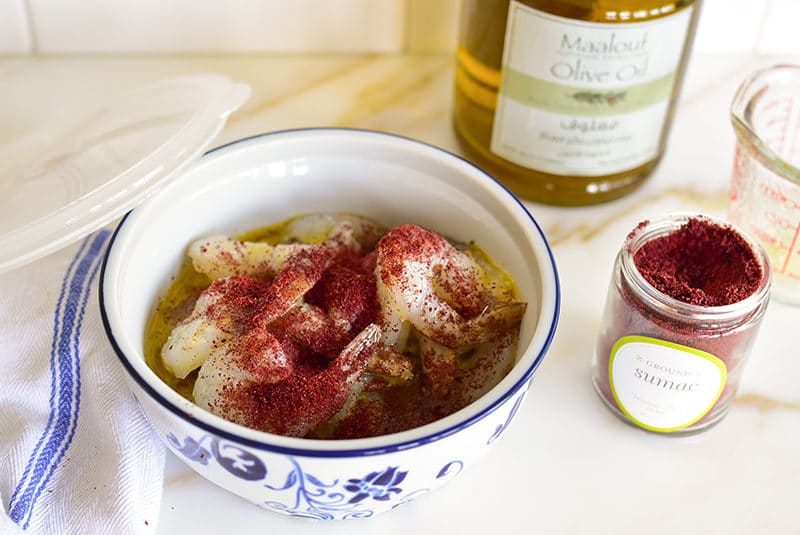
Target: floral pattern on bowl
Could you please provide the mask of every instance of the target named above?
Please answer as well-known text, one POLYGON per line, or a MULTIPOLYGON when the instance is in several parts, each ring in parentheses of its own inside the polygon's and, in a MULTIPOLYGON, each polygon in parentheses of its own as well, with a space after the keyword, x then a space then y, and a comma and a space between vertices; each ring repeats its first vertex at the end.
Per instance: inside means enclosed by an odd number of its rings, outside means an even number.
MULTIPOLYGON (((393 466, 361 476, 337 478, 325 481, 305 470, 298 459, 290 456, 291 470, 284 476, 276 479, 282 483, 267 483, 269 470, 260 458, 247 450, 208 434, 197 440, 189 436, 180 441, 173 433, 168 433, 165 440, 175 452, 186 460, 206 467, 212 458, 226 471, 237 478, 250 482, 259 482, 267 492, 272 491, 282 497, 283 501, 267 500, 259 505, 294 516, 326 520, 371 517, 377 512, 369 507, 370 501, 391 502, 392 509, 428 492, 430 488, 417 488, 411 491, 401 486, 410 471, 393 466)), ((446 463, 435 475, 436 479, 453 477, 459 473, 464 464, 461 460, 455 459, 446 463)))
MULTIPOLYGON (((296 456, 285 456, 289 468, 281 472, 269 469, 268 463, 256 452, 210 434, 205 434, 196 439, 189 435, 181 439, 171 432, 167 432, 165 441, 173 451, 200 472, 213 461, 226 472, 244 483, 258 484, 263 495, 268 497, 258 503, 262 507, 294 516, 322 520, 368 518, 387 509, 393 509, 427 493, 438 485, 439 480, 449 480, 460 473, 465 463, 460 459, 449 459, 436 469, 417 478, 437 483, 412 486, 406 485, 413 468, 397 465, 389 465, 365 474, 349 474, 331 478, 315 475, 312 469, 304 469, 304 462, 296 456)), ((503 433, 518 410, 526 393, 525 389, 515 399, 505 417, 500 410, 495 418, 500 422, 485 441, 488 446, 503 433)))

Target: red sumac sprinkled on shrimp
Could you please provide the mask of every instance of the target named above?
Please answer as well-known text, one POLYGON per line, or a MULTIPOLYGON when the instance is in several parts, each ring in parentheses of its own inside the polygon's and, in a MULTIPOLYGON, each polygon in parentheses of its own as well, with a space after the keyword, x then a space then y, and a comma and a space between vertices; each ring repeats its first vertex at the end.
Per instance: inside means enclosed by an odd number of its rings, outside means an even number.
POLYGON ((191 313, 178 323, 161 346, 162 363, 179 381, 193 381, 192 398, 199 406, 236 423, 271 433, 312 438, 356 438, 400 431, 432 422, 468 405, 504 377, 514 362, 519 326, 527 305, 515 299, 516 291, 510 278, 474 245, 455 245, 439 234, 414 225, 402 225, 388 231, 376 222, 350 214, 315 214, 297 217, 262 232, 275 241, 266 242, 215 236, 193 243, 188 250, 192 268, 213 281, 198 297, 191 313))

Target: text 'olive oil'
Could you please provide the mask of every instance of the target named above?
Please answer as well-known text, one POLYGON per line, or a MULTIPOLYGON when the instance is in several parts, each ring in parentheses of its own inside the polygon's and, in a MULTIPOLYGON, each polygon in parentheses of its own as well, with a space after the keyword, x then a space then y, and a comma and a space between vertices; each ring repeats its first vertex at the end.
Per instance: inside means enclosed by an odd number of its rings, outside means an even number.
POLYGON ((687 60, 701 1, 681 0, 667 3, 661 0, 464 0, 457 57, 454 120, 456 131, 467 155, 522 197, 551 204, 574 205, 597 203, 617 198, 635 189, 652 171, 662 155, 678 89, 687 60))

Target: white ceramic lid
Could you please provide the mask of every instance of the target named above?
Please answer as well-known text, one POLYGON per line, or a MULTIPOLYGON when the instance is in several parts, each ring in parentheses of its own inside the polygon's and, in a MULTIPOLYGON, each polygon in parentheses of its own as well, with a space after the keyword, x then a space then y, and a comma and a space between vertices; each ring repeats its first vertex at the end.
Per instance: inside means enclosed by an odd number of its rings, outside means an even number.
POLYGON ((163 80, 96 104, 93 110, 74 117, 62 118, 0 148, 0 273, 19 267, 65 246, 109 223, 132 208, 201 155, 222 128, 229 115, 249 98, 250 88, 220 75, 205 74, 163 80))

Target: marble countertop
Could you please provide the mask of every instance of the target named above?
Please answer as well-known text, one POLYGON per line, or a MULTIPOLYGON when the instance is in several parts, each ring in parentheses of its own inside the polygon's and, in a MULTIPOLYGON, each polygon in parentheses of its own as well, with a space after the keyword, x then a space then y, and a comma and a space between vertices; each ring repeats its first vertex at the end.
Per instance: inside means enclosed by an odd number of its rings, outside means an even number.
MULTIPOLYGON (((771 302, 731 411, 718 426, 692 437, 666 437, 645 432, 617 420, 596 396, 590 382, 590 365, 614 257, 624 237, 639 221, 676 210, 693 210, 724 217, 735 140, 728 118, 728 106, 739 82, 754 69, 791 58, 721 55, 692 57, 665 157, 654 175, 637 192, 612 203, 582 208, 559 208, 527 203, 552 245, 562 279, 562 312, 557 335, 515 423, 482 461, 436 492, 392 512, 367 521, 328 524, 292 519, 264 511, 208 483, 173 456, 168 454, 158 534, 265 533, 332 534, 440 532, 445 533, 800 533, 797 505, 800 468, 800 393, 794 376, 800 377, 797 327, 800 323, 800 308, 771 302)), ((200 72, 220 72, 252 86, 253 97, 233 115, 213 145, 267 131, 310 126, 347 126, 394 132, 459 152, 450 122, 453 70, 451 55, 364 56, 360 55, 114 58, 107 57, 0 59, 3 101, 23 104, 4 108, 0 144, 46 119, 53 111, 77 106, 103 94, 164 77, 200 72)))

